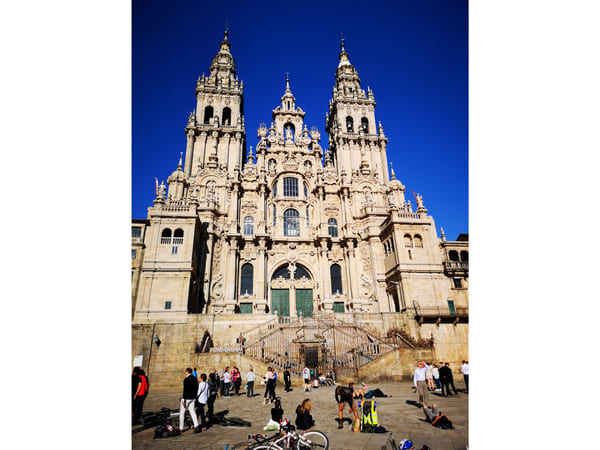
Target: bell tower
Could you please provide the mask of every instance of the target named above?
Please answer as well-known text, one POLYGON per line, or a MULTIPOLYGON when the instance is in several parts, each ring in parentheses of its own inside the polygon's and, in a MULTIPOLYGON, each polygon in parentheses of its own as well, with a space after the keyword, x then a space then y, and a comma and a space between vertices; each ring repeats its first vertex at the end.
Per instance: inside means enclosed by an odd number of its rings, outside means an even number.
POLYGON ((377 127, 374 112, 376 104, 373 93, 369 87, 366 93, 361 87, 361 82, 356 69, 350 62, 342 39, 339 62, 335 75, 336 81, 333 91, 333 97, 330 101, 328 113, 326 117, 326 130, 330 136, 329 145, 333 160, 339 174, 343 172, 349 175, 359 171, 365 175, 374 174, 380 183, 387 184, 389 179, 386 151, 387 139, 384 134, 381 124, 377 127))
POLYGON ((185 164, 185 175, 189 178, 195 178, 199 170, 206 168, 219 168, 232 174, 235 167, 241 168, 246 144, 243 96, 243 82, 238 81, 235 68, 235 61, 230 52, 230 44, 228 40, 228 33, 226 30, 218 53, 213 57, 209 76, 202 75, 197 81, 196 90, 196 110, 191 113, 185 130, 187 137, 185 164))

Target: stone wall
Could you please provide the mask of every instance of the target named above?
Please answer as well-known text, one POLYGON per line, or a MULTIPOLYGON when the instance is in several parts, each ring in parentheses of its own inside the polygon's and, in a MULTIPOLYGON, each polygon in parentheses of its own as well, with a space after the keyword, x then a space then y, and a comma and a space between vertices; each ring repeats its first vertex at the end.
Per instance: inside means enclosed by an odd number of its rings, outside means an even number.
MULTIPOLYGON (((200 344, 206 330, 212 335, 214 343, 219 347, 234 345, 239 334, 256 337, 259 326, 267 320, 271 320, 273 316, 232 314, 218 315, 188 315, 188 323, 170 323, 138 324, 132 325, 132 360, 137 355, 143 355, 142 367, 148 374, 153 386, 180 386, 186 367, 197 367, 200 373, 207 373, 213 366, 220 370, 227 366, 232 367, 236 365, 245 376, 251 364, 260 377, 266 372, 267 365, 239 353, 220 352, 216 353, 195 353, 196 343, 200 344), (152 335, 157 335, 162 343, 158 348, 152 339, 152 335)), ((411 378, 417 360, 421 359, 432 362, 449 361, 454 372, 459 371, 461 359, 468 359, 468 324, 424 324, 420 326, 408 313, 384 313, 382 314, 361 314, 356 316, 358 320, 383 335, 390 329, 395 327, 404 329, 416 339, 434 337, 434 350, 416 350, 400 349, 386 354, 360 369, 359 378, 367 380, 404 379, 411 378)), ((352 316, 345 314, 341 314, 336 317, 350 320, 352 316)))

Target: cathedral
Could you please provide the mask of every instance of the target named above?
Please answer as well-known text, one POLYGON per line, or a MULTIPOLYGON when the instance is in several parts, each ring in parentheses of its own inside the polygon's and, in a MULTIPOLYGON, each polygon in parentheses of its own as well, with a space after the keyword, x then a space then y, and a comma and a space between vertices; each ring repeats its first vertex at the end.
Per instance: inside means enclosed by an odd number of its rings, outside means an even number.
POLYGON ((259 124, 256 140, 247 141, 244 113, 244 85, 238 79, 227 31, 210 66, 210 74, 197 79, 195 108, 185 127, 187 142, 176 169, 165 182, 156 182, 156 197, 146 219, 132 220, 132 294, 133 354, 152 359, 159 373, 186 366, 190 354, 244 351, 243 355, 283 366, 293 360, 302 365, 309 361, 315 365, 358 368, 383 356, 383 349, 426 349, 433 359, 456 361, 468 358, 468 235, 462 233, 454 242, 437 235, 435 224, 418 192, 412 204, 394 170, 388 171, 387 141, 382 124, 376 120, 374 92, 361 88, 361 80, 342 43, 325 125, 330 148, 321 148, 319 129, 305 125, 305 114, 293 94, 289 78, 269 124, 259 124), (345 327, 365 339, 365 345, 377 343, 377 354, 365 360, 368 350, 339 346, 350 333, 345 327), (291 351, 265 357, 264 342, 277 328, 281 335, 276 341, 291 351), (282 329, 296 326, 289 340, 282 329), (262 344, 261 354, 252 351, 262 344))

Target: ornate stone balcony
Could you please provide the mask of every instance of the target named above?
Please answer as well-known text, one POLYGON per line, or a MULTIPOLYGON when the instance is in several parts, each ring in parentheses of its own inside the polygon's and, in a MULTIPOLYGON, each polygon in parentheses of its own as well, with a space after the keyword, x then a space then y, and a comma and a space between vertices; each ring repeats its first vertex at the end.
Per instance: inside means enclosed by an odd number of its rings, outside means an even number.
POLYGON ((448 261, 444 261, 444 272, 449 276, 467 276, 469 271, 469 267, 468 262, 448 261))
POLYGON ((417 302, 413 302, 413 306, 415 313, 415 319, 419 324, 428 323, 434 323, 438 325, 441 323, 450 323, 457 324, 457 322, 468 323, 469 314, 468 313, 468 308, 464 307, 455 307, 451 308, 447 306, 433 306, 421 307, 417 302))

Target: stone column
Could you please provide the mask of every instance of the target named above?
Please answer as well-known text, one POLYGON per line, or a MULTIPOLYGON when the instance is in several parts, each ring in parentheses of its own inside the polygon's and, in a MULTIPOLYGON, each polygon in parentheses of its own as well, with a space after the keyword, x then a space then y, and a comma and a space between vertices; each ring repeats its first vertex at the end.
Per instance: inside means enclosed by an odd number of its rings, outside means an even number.
POLYGON ((237 302, 237 297, 236 293, 238 268, 238 257, 237 253, 238 247, 238 243, 236 237, 229 237, 229 252, 227 258, 227 264, 225 272, 225 279, 226 293, 225 297, 226 299, 225 312, 229 313, 233 313, 237 302))
POLYGON ((186 150, 185 165, 185 169, 184 173, 185 173, 187 179, 189 179, 191 175, 192 164, 193 158, 193 152, 195 137, 195 129, 188 129, 187 134, 186 132, 187 137, 186 150))
POLYGON ((266 277, 265 268, 266 270, 266 259, 267 255, 266 248, 266 239, 261 237, 259 240, 258 252, 255 276, 257 289, 256 290, 256 300, 257 302, 254 308, 256 312, 265 313, 267 302, 267 290, 266 292, 267 285, 265 281, 266 277))

